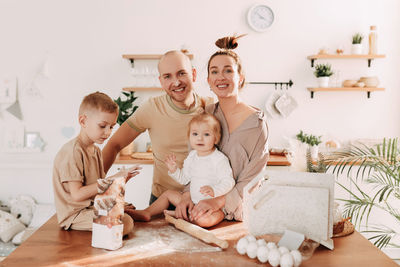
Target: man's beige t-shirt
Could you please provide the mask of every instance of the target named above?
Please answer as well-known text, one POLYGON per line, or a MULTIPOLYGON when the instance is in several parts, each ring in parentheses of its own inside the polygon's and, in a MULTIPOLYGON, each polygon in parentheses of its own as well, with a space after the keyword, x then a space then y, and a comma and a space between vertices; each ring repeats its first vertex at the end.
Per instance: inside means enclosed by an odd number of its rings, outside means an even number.
POLYGON ((96 146, 91 146, 89 150, 84 146, 78 136, 64 145, 57 154, 54 161, 53 176, 54 195, 58 221, 59 225, 65 229, 69 228, 80 211, 90 206, 94 198, 82 201, 74 201, 71 197, 67 182, 72 181, 78 181, 85 185, 89 185, 97 182, 97 179, 105 177, 102 156, 100 149, 96 146))
POLYGON ((158 197, 165 191, 169 189, 181 191, 185 188, 168 175, 168 169, 164 162, 166 156, 172 153, 175 154, 177 162, 179 168, 182 168, 183 162, 188 154, 189 147, 188 136, 188 122, 196 115, 204 112, 204 106, 213 102, 213 98, 201 98, 195 94, 195 106, 189 110, 183 110, 174 105, 170 97, 166 94, 158 97, 151 98, 140 106, 137 110, 127 121, 128 125, 140 133, 148 130, 151 139, 154 158, 154 170, 153 177, 152 194, 158 197))

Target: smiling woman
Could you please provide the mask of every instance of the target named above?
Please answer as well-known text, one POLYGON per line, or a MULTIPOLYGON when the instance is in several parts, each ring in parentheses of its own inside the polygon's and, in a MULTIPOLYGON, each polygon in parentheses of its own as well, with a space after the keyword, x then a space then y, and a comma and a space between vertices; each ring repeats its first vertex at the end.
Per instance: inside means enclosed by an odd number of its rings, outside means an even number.
MULTIPOLYGON (((206 106, 206 112, 212 114, 220 121, 222 129, 221 141, 218 143, 218 147, 229 159, 236 184, 232 190, 227 194, 215 198, 202 200, 194 206, 190 214, 193 220, 197 220, 203 217, 204 214, 216 211, 222 208, 225 214, 226 219, 242 220, 242 199, 244 186, 263 170, 267 162, 268 156, 268 148, 267 143, 268 133, 267 126, 263 112, 244 103, 239 97, 239 91, 244 85, 245 78, 240 59, 233 50, 238 46, 237 39, 243 36, 231 36, 222 38, 216 41, 216 45, 221 49, 212 55, 208 63, 208 82, 211 89, 218 98, 218 103, 206 106)), ((187 207, 192 207, 191 199, 186 198, 177 206, 176 214, 185 218, 187 207)))

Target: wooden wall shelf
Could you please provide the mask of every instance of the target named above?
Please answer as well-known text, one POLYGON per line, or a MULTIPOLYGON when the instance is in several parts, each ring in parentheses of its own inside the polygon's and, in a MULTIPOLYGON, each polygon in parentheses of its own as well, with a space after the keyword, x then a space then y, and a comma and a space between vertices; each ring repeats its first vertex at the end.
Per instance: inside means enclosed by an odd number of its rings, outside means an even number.
POLYGON ((367 59, 368 61, 368 67, 370 67, 371 63, 372 60, 375 59, 381 58, 385 58, 386 56, 382 54, 371 55, 367 54, 358 55, 354 54, 319 54, 317 55, 312 55, 307 57, 307 59, 311 60, 311 67, 315 66, 314 65, 314 61, 318 59, 367 59))
POLYGON ((129 92, 134 91, 138 92, 136 91, 160 91, 164 90, 160 87, 126 87, 122 89, 124 90, 122 91, 127 91, 129 92))
MULTIPOLYGON (((133 68, 134 66, 134 60, 156 60, 160 59, 163 55, 164 54, 125 54, 121 56, 125 59, 131 60, 130 61, 133 68)), ((193 54, 187 54, 187 55, 191 60, 194 58, 193 54)))
MULTIPOLYGON (((148 60, 155 59, 159 59, 164 55, 162 54, 126 54, 122 55, 123 58, 131 60, 131 59, 135 60, 136 59, 148 60)), ((193 54, 188 54, 188 57, 191 59, 193 59, 193 54)))
POLYGON ((306 88, 310 91, 312 99, 314 96, 314 92, 320 91, 324 92, 331 91, 363 91, 367 92, 367 97, 370 98, 370 92, 375 91, 384 91, 385 89, 386 88, 381 88, 363 87, 331 87, 321 88, 309 87, 311 88, 306 88))

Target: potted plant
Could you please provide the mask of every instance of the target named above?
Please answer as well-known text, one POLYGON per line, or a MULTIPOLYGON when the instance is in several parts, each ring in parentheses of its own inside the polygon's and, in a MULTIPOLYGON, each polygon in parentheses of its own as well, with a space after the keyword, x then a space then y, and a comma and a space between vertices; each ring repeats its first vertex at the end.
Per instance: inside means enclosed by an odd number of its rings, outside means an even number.
POLYGON ((315 68, 314 74, 317 78, 319 87, 328 87, 329 83, 329 78, 333 73, 333 71, 331 69, 331 65, 329 64, 317 64, 315 68))
POLYGON ((352 36, 352 54, 362 54, 362 47, 361 43, 363 39, 363 36, 359 33, 357 33, 352 36))
MULTIPOLYGON (((122 92, 122 96, 120 96, 116 99, 114 99, 114 101, 119 107, 119 112, 117 120, 117 124, 121 126, 136 110, 139 107, 133 104, 137 97, 136 98, 133 91, 131 92, 122 92)), ((128 155, 132 154, 133 150, 133 141, 132 143, 128 145, 120 151, 121 156, 122 155, 128 155)))
MULTIPOLYGON (((400 199, 400 146, 398 142, 398 137, 393 139, 383 139, 382 143, 373 147, 369 147, 363 144, 357 145, 353 145, 348 149, 333 153, 332 159, 325 162, 333 168, 333 173, 337 175, 344 172, 347 166, 347 176, 350 181, 350 187, 354 189, 352 190, 338 182, 339 185, 350 194, 351 199, 337 199, 344 202, 344 213, 345 217, 351 217, 353 224, 360 225, 363 221, 368 228, 368 219, 371 213, 378 210, 387 214, 392 217, 397 224, 400 225, 400 211, 397 203, 400 199), (361 187, 359 182, 365 182, 372 191, 366 192, 361 187), (352 169, 357 169, 357 172, 351 172, 352 169), (354 177, 349 176, 353 173, 354 177)), ((368 239, 373 241, 376 246, 380 248, 390 245, 397 247, 400 244, 394 244, 390 242, 400 235, 399 231, 383 225, 375 225, 363 232, 373 235, 368 239)))
POLYGON ((308 145, 308 150, 310 151, 311 157, 311 158, 315 159, 318 158, 318 145, 322 142, 321 140, 321 136, 317 136, 310 134, 306 134, 301 130, 296 136, 297 140, 308 145))

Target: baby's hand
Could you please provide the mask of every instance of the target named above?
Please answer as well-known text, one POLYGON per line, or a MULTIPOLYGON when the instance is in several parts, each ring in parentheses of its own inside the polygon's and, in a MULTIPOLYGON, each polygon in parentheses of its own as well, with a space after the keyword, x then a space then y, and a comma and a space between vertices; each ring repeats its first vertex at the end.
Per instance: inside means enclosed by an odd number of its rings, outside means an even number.
POLYGON ((174 173, 176 171, 177 167, 176 160, 176 156, 173 154, 169 154, 171 155, 168 155, 164 161, 164 162, 167 166, 169 171, 172 173, 174 173))
POLYGON ((201 193, 205 196, 209 196, 214 197, 214 192, 212 188, 213 187, 208 186, 204 186, 200 188, 200 193, 201 193))

